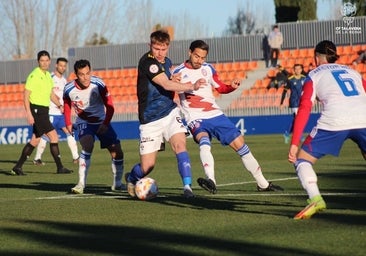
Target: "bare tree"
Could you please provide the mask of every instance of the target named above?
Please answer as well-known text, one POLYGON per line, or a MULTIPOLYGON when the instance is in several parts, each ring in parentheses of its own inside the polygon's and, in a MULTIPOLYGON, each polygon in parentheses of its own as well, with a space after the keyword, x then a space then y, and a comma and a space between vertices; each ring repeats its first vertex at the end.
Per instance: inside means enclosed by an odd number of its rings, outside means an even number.
POLYGON ((5 59, 14 58, 32 58, 41 49, 46 49, 54 56, 66 55, 68 47, 76 46, 80 46, 95 33, 104 37, 113 37, 116 30, 117 15, 120 1, 89 1, 86 6, 84 2, 72 0, 52 0, 48 1, 34 0, 2 0, 0 3, 0 14, 2 18, 0 34, 1 38, 7 38, 6 43, 0 39, 2 46, 1 54, 5 59), (6 56, 6 52, 11 56, 6 56))
POLYGON ((243 9, 238 9, 237 13, 235 17, 230 17, 229 16, 227 32, 226 30, 227 35, 243 35, 250 34, 253 30, 255 27, 255 20, 254 15, 250 12, 248 12, 243 9))
POLYGON ((1 22, 0 37, 5 39, 0 40, 0 59, 34 58, 38 50, 44 49, 48 50, 52 56, 66 56, 68 48, 84 46, 94 35, 98 35, 97 41, 105 41, 116 44, 146 42, 153 28, 157 23, 163 26, 173 26, 176 33, 174 38, 179 39, 199 37, 204 36, 205 27, 200 25, 200 21, 189 16, 186 10, 179 20, 169 14, 164 14, 154 10, 152 0, 108 0, 104 1, 96 0, 83 1, 73 0, 0 0, 0 7, 1 22))

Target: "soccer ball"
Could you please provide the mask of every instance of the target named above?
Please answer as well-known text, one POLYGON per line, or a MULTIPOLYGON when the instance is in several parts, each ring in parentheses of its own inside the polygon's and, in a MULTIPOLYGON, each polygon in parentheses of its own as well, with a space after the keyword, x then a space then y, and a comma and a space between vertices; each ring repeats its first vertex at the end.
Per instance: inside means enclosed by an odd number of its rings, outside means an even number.
POLYGON ((135 186, 135 193, 138 199, 139 198, 141 200, 148 200, 152 199, 156 197, 158 193, 158 187, 156 181, 153 179, 148 177, 144 177, 146 178, 143 178, 138 181, 137 182, 135 186))

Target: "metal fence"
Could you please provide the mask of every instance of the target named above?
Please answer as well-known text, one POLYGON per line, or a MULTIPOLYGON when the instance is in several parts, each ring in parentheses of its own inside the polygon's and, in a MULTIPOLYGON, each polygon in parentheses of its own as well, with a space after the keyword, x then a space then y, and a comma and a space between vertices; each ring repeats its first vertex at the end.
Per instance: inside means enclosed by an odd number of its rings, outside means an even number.
MULTIPOLYGON (((314 47, 315 44, 321 40, 328 39, 333 41, 338 45, 364 44, 366 41, 366 16, 356 17, 348 27, 343 20, 323 21, 313 21, 286 23, 278 24, 284 36, 283 49, 305 48, 314 47), (345 31, 347 28, 357 28, 354 30, 345 31)), ((118 69, 130 67, 136 67, 139 59, 148 49, 148 40, 145 43, 86 47, 70 47, 68 51, 69 67, 69 72, 72 72, 72 67, 75 60, 83 58, 90 60, 94 70, 114 69, 118 69)), ((213 63, 218 62, 226 62, 242 60, 257 60, 262 59, 262 52, 261 47, 262 35, 248 35, 246 36, 238 36, 215 38, 203 38, 210 46, 210 52, 206 61, 213 63)), ((0 62, 0 84, 24 83, 28 74, 37 64, 35 59, 26 60, 6 61, 0 62)), ((187 59, 187 53, 191 40, 182 40, 178 41, 173 41, 169 52, 169 56, 175 65, 187 59)), ((52 64, 56 61, 54 57, 52 64)))

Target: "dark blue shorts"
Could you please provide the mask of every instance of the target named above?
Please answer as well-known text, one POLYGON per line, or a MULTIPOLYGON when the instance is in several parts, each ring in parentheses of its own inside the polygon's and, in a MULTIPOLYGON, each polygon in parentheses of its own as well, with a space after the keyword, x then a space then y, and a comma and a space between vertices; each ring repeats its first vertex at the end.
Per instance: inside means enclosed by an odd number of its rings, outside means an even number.
POLYGON ((328 154, 330 155, 339 156, 340 151, 344 143, 348 139, 350 139, 356 143, 362 152, 366 152, 366 128, 337 131, 330 131, 319 129, 318 130, 315 126, 302 145, 302 149, 314 157, 318 159, 328 154))
POLYGON ((222 145, 228 145, 235 139, 239 136, 241 136, 240 130, 224 115, 221 115, 216 117, 208 119, 198 119, 189 123, 188 126, 194 138, 195 138, 198 133, 202 132, 206 132, 209 134, 210 140, 214 137, 220 141, 222 145))
POLYGON ((120 144, 120 140, 117 138, 117 134, 116 133, 111 125, 108 126, 108 131, 102 134, 97 134, 97 131, 100 125, 101 124, 92 124, 82 123, 77 125, 77 128, 79 140, 84 136, 89 135, 93 136, 94 138, 97 137, 100 141, 100 147, 103 148, 107 148, 112 145, 116 144, 120 144))

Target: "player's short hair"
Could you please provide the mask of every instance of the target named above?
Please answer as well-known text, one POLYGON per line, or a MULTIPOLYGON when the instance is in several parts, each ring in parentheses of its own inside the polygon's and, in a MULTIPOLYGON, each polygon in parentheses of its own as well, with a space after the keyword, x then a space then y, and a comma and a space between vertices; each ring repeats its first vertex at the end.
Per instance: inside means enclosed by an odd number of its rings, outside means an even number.
POLYGON ((300 66, 303 70, 304 68, 304 66, 303 65, 299 63, 295 63, 293 67, 294 69, 298 66, 300 66))
POLYGON ((37 55, 37 61, 39 61, 42 56, 47 56, 50 60, 50 55, 48 51, 44 50, 42 50, 38 52, 37 55))
POLYGON ((314 50, 315 54, 320 54, 325 55, 328 62, 329 63, 334 63, 339 57, 339 55, 337 55, 337 52, 335 44, 331 41, 327 40, 323 40, 317 44, 314 50))
POLYGON ((68 63, 68 60, 64 57, 59 57, 58 59, 57 57, 56 63, 58 64, 60 62, 64 62, 68 63))
POLYGON ((198 48, 204 50, 208 52, 209 50, 209 45, 205 42, 202 40, 196 40, 191 43, 189 48, 192 53, 196 48, 198 48))
POLYGON ((170 43, 170 38, 169 33, 165 30, 158 30, 153 32, 152 32, 150 36, 150 43, 153 44, 164 44, 169 45, 170 43))
POLYGON ((91 68, 91 66, 89 61, 85 59, 79 59, 81 60, 77 60, 74 65, 74 71, 76 75, 78 73, 76 72, 80 69, 87 67, 89 67, 90 70, 91 68))

